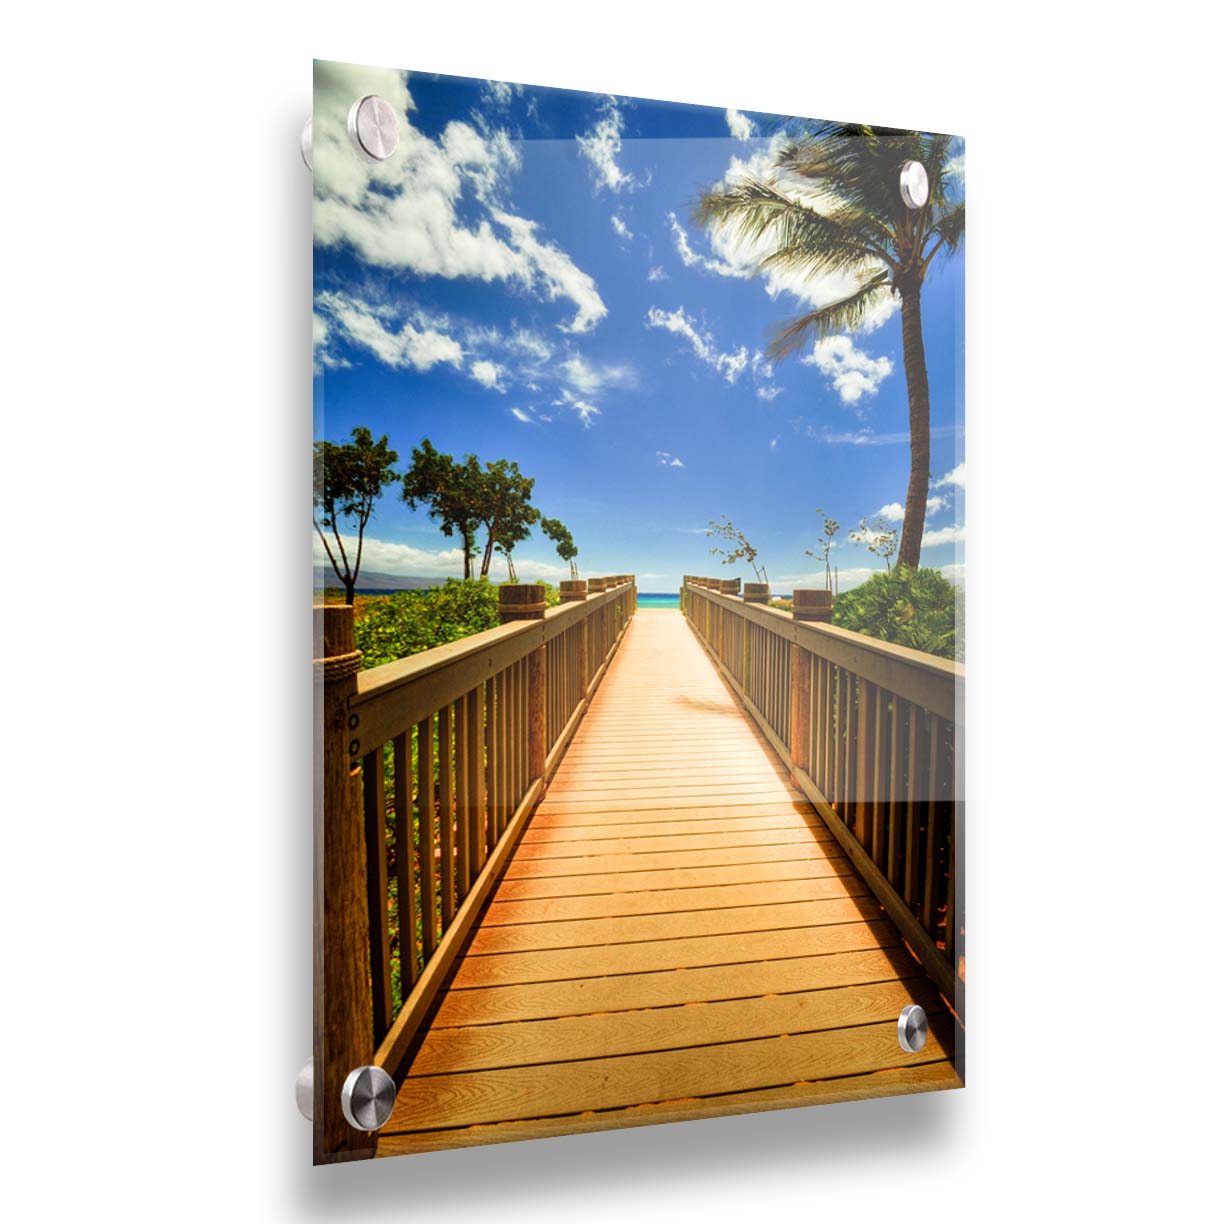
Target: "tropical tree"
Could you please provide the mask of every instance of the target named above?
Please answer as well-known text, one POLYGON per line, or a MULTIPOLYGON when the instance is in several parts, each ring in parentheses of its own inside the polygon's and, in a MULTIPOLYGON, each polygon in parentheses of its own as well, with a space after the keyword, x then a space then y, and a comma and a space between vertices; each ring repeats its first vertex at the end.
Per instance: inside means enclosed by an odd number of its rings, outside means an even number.
POLYGON ((742 559, 747 561, 752 567, 758 583, 768 584, 768 575, 763 562, 758 565, 758 551, 748 540, 744 533, 733 525, 728 516, 724 515, 719 521, 711 520, 705 534, 722 542, 710 546, 711 554, 721 556, 723 565, 731 565, 742 559))
POLYGON ((438 452, 427 437, 412 453, 412 465, 403 476, 402 497, 412 510, 425 505, 431 517, 437 519, 444 534, 450 538, 458 533, 462 541, 464 560, 464 579, 471 578, 480 519, 476 510, 483 474, 476 456, 470 454, 461 462, 456 462, 451 455, 438 452))
POLYGON ((543 517, 540 522, 541 530, 547 538, 554 542, 558 555, 569 564, 571 579, 578 579, 578 571, 575 560, 578 553, 571 531, 558 519, 543 517))
POLYGON ((886 525, 882 518, 877 518, 872 524, 864 517, 856 530, 850 532, 848 539, 857 544, 865 545, 870 553, 885 560, 887 573, 891 573, 891 559, 896 552, 898 545, 898 531, 886 525))
POLYGON ((805 550, 806 555, 822 560, 825 568, 826 590, 833 590, 833 579, 830 564, 830 552, 834 544, 834 539, 840 528, 840 523, 826 516, 823 509, 817 507, 816 514, 822 518, 822 534, 819 540, 818 550, 805 550))
POLYGON ((397 453, 389 449, 386 434, 376 444, 368 427, 358 427, 352 430, 352 442, 347 444, 318 441, 314 443, 313 521, 333 569, 344 586, 347 604, 352 605, 363 553, 365 529, 384 487, 398 479, 393 465, 398 461, 397 453), (341 520, 346 520, 356 528, 357 542, 351 559, 341 534, 341 520))
POLYGON ((778 360, 799 351, 805 343, 860 326, 888 295, 900 298, 904 362, 909 404, 911 464, 898 566, 915 568, 919 562, 930 474, 929 390, 923 341, 920 299, 922 286, 934 258, 955 251, 964 239, 965 202, 953 199, 953 180, 947 166, 954 137, 839 123, 820 123, 800 128, 775 157, 774 174, 766 180, 745 174, 706 193, 695 208, 694 222, 764 249, 757 272, 790 271, 811 279, 829 276, 852 281, 852 291, 777 328, 768 356, 778 360), (925 168, 929 195, 921 207, 911 208, 900 190, 902 170, 911 161, 925 168))
POLYGON ((481 473, 471 511, 488 532, 481 563, 480 576, 487 577, 495 546, 502 545, 499 551, 508 556, 506 546, 512 552, 514 546, 529 535, 531 526, 541 518, 540 511, 529 503, 535 479, 523 476, 516 462, 501 459, 485 464, 485 470, 481 473))

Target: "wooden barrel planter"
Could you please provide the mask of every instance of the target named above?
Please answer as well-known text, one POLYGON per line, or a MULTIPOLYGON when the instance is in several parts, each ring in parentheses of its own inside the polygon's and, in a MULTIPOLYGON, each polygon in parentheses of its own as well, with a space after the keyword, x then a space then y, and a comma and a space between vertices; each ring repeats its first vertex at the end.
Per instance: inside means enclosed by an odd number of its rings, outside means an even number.
POLYGON ((516 621, 540 619, 544 616, 546 607, 545 588, 542 584, 509 584, 499 587, 499 618, 502 624, 516 621))
POLYGON ((764 583, 745 583, 743 587, 743 599, 745 603, 768 604, 770 596, 769 585, 764 583))
POLYGON ((600 577, 587 580, 588 593, 592 594, 601 593, 607 589, 608 579, 600 577))
POLYGON ((563 580, 560 584, 560 597, 562 602, 582 601, 586 599, 587 591, 587 580, 563 580))
POLYGON ((793 615, 795 620, 831 623, 833 607, 833 599, 832 592, 824 589, 796 589, 793 593, 793 615))
POLYGON ((722 594, 729 595, 738 595, 740 590, 740 578, 728 579, 715 580, 718 584, 717 588, 722 594))

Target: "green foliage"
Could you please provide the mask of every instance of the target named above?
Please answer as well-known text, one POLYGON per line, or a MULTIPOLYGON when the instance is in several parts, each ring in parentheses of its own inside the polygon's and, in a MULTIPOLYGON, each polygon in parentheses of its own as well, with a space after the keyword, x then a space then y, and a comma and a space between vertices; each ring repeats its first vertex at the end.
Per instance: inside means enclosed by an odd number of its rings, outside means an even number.
POLYGON ((877 517, 871 524, 865 517, 860 520, 859 528, 849 533, 849 541, 866 546, 870 553, 885 560, 887 572, 891 572, 891 560, 897 551, 898 543, 898 531, 894 528, 889 528, 881 517, 877 517))
POLYGON ((463 542, 465 578, 471 577, 472 559, 475 552, 475 537, 480 524, 477 508, 482 478, 481 466, 475 455, 470 454, 460 463, 456 463, 451 455, 438 452, 427 438, 412 452, 412 465, 404 475, 402 485, 402 497, 412 510, 425 505, 431 517, 439 521, 442 532, 449 537, 458 532, 463 542))
POLYGON ((833 625, 949 659, 963 660, 963 645, 957 642, 956 626, 963 621, 963 593, 934 569, 898 567, 895 572, 876 575, 858 587, 839 596, 834 604, 833 625))
POLYGON ((575 562, 578 551, 571 532, 559 519, 545 517, 540 520, 541 529, 545 536, 555 544, 558 555, 570 565, 571 578, 577 578, 577 568, 575 562))
POLYGON ((352 444, 340 444, 324 441, 314 442, 314 523, 335 572, 345 586, 347 602, 351 604, 360 568, 365 529, 384 487, 397 479, 393 466, 398 460, 397 453, 389 449, 387 434, 375 443, 368 427, 356 427, 352 432, 352 444), (349 557, 341 535, 342 520, 356 528, 358 542, 354 555, 349 557))
MULTIPOLYGON (((499 624, 497 585, 482 579, 448 579, 443 586, 425 590, 397 592, 367 599, 363 616, 355 625, 356 646, 362 651, 363 667, 373 667, 495 627, 499 624)), ((546 583, 546 601, 551 607, 559 602, 559 591, 546 583)))

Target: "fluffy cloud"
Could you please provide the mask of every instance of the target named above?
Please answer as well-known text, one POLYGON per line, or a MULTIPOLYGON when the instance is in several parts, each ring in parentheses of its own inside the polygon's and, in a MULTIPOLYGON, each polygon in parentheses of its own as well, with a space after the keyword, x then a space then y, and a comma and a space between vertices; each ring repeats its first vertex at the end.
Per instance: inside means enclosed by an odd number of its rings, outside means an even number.
POLYGON ((656 451, 658 465, 671 468, 684 468, 685 464, 678 457, 666 451, 656 451))
POLYGON ((668 279, 667 274, 663 268, 659 266, 652 266, 649 270, 647 276, 648 281, 653 282, 663 281, 668 279))
POLYGON ((696 267, 724 277, 747 279, 753 275, 753 266, 747 263, 733 264, 724 260, 710 258, 693 250, 687 232, 678 220, 674 212, 668 211, 667 217, 677 251, 685 267, 696 267))
POLYGON ((597 190, 606 188, 614 192, 632 188, 636 185, 633 176, 622 169, 616 160, 622 149, 623 116, 614 98, 608 97, 601 108, 601 117, 590 131, 575 136, 580 154, 590 162, 597 190))
POLYGON ((661 328, 685 338, 701 360, 719 372, 732 385, 748 366, 749 358, 747 349, 742 345, 735 353, 719 352, 711 333, 699 331, 693 319, 688 316, 682 306, 671 312, 666 312, 657 307, 650 307, 646 317, 647 327, 661 328))
MULTIPOLYGON (((776 590, 796 589, 825 588, 825 575, 822 569, 818 572, 810 572, 786 575, 773 579, 773 585, 776 590)), ((839 592, 844 592, 860 585, 877 574, 883 574, 886 570, 867 567, 854 567, 850 568, 839 568, 837 579, 839 592)))
POLYGON ((338 64, 316 66, 314 129, 315 241, 324 246, 348 246, 368 264, 430 276, 501 281, 546 301, 568 300, 576 310, 566 329, 579 333, 590 330, 607 312, 592 278, 578 268, 564 251, 536 237, 534 222, 509 212, 499 203, 510 177, 519 167, 519 157, 506 131, 490 127, 480 132, 465 122, 451 121, 436 141, 415 129, 407 116, 413 106, 405 74, 338 64), (347 142, 346 117, 354 97, 372 93, 385 97, 402 118, 400 149, 388 161, 372 165, 357 159, 347 142))
POLYGON ((630 241, 634 236, 623 219, 619 214, 613 214, 610 219, 612 227, 618 236, 624 240, 630 241))
MULTIPOLYGON (((904 520, 904 507, 901 503, 895 502, 881 507, 876 513, 876 517, 882 518, 887 521, 900 522, 904 520)), ((932 514, 944 508, 949 504, 946 498, 936 495, 928 498, 926 508, 928 514, 932 514)))
POLYGON ((589 428, 592 424, 595 417, 601 414, 601 409, 590 401, 579 396, 567 388, 563 388, 560 393, 560 397, 553 401, 554 405, 568 409, 575 413, 585 428, 589 428))
MULTIPOLYGON (((461 577, 463 570, 462 548, 430 550, 365 536, 361 569, 368 573, 381 573, 403 577, 461 577)), ((569 577, 568 567, 551 562, 519 557, 516 552, 515 567, 520 579, 545 579, 554 581, 569 577)), ((331 566, 317 533, 313 535, 314 563, 331 573, 331 566)), ((495 581, 504 581, 508 574, 503 558, 495 556, 489 575, 495 581)), ((341 535, 349 558, 355 556, 357 544, 356 536, 341 535)))
POLYGON ((473 363, 470 370, 471 376, 485 388, 504 392, 505 388, 501 384, 502 369, 493 362, 486 360, 481 360, 473 363))
MULTIPOLYGON (((399 324, 393 309, 336 291, 324 291, 316 297, 316 318, 321 318, 324 345, 333 339, 333 331, 342 335, 351 343, 367 350, 389 367, 425 371, 444 363, 461 368, 464 351, 455 339, 430 325, 414 326, 412 319, 399 324)), ((322 357, 317 358, 324 366, 335 362, 324 347, 322 357)), ((315 336, 319 345, 320 328, 316 323, 315 336)))
POLYGON ((803 363, 815 365, 829 380, 845 404, 857 404, 863 397, 875 395, 881 381, 893 372, 893 364, 888 357, 872 358, 856 346, 850 336, 843 334, 824 338, 816 342, 811 354, 801 359, 803 363))
POLYGON ((783 388, 776 386, 759 386, 756 390, 756 395, 766 402, 771 402, 779 396, 783 392, 783 388))
POLYGON ((755 125, 751 119, 734 108, 727 108, 726 113, 726 119, 730 133, 736 140, 745 141, 751 139, 755 132, 755 125))
POLYGON ((963 461, 944 476, 933 483, 932 487, 936 489, 950 487, 964 489, 965 483, 965 464, 963 461))
POLYGON ((951 525, 932 531, 925 531, 922 540, 922 547, 932 547, 944 544, 962 542, 965 538, 965 530, 963 526, 951 525))
POLYGON ((529 412, 518 407, 512 407, 511 414, 519 421, 525 423, 535 423, 535 419, 529 412))

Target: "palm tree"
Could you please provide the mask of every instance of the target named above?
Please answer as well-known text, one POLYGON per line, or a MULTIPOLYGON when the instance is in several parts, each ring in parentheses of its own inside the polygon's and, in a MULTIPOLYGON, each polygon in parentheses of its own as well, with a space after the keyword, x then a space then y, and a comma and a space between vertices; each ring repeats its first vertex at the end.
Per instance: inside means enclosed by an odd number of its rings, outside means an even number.
POLYGON ((848 274, 856 283, 853 292, 778 327, 768 353, 778 360, 799 351, 809 338, 815 340, 859 326, 887 294, 900 297, 904 362, 909 404, 911 464, 898 566, 918 566, 930 476, 929 390, 922 334, 920 299, 923 282, 935 256, 956 250, 964 236, 964 202, 951 199, 947 162, 954 137, 847 124, 821 123, 802 129, 776 156, 773 177, 765 181, 747 176, 708 192, 695 208, 694 223, 757 244, 768 241, 774 249, 759 261, 758 274, 773 270, 798 272, 808 278, 848 274), (900 189, 901 169, 907 161, 921 162, 928 176, 929 196, 922 208, 908 208, 900 189), (790 175, 790 185, 780 183, 778 174, 790 175))

